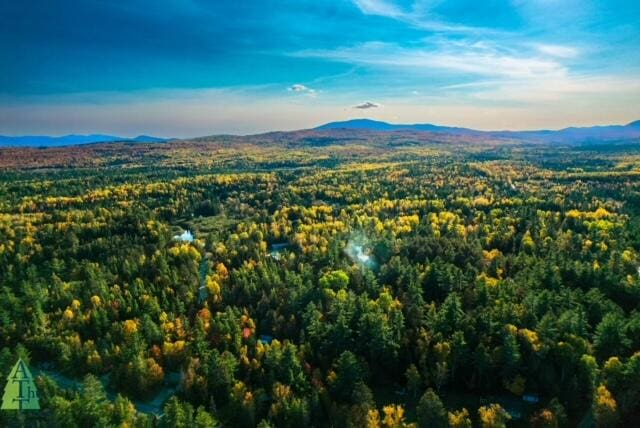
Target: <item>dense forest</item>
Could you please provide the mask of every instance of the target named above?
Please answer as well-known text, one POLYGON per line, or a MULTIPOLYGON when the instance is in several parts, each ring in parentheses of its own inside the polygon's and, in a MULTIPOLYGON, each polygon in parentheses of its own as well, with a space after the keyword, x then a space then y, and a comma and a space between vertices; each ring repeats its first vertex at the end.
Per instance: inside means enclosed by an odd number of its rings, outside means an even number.
POLYGON ((463 140, 445 135, 335 131, 218 138, 150 144, 101 144, 67 148, 0 149, 0 389, 19 355, 36 373, 41 412, 0 412, 0 425, 158 427, 374 427, 637 426, 640 420, 640 152, 638 144, 568 146, 502 141, 463 140))

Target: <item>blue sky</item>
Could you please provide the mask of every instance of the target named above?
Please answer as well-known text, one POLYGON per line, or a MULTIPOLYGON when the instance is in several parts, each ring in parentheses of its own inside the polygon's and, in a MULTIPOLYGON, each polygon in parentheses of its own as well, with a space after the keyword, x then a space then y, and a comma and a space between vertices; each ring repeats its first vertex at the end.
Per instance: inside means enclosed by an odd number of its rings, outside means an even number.
POLYGON ((26 134, 109 133, 130 136, 141 134, 187 137, 220 133, 249 133, 280 129, 300 129, 333 120, 367 117, 396 122, 425 122, 488 129, 527 129, 628 122, 640 118, 640 1, 551 0, 457 1, 360 0, 314 1, 305 0, 225 1, 183 0, 49 0, 0 0, 0 135, 26 134))

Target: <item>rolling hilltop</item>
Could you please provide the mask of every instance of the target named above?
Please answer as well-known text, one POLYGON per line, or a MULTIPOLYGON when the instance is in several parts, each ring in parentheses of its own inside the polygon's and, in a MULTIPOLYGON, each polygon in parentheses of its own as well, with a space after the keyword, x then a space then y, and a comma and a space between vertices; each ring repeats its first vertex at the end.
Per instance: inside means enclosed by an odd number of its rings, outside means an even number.
POLYGON ((610 151, 636 153, 640 147, 640 127, 637 122, 624 126, 581 128, 569 128, 559 131, 506 131, 486 132, 462 128, 442 127, 434 125, 397 125, 366 120, 330 123, 314 129, 272 132, 247 136, 229 135, 214 135, 188 139, 164 141, 161 145, 156 141, 107 141, 81 145, 0 147, 0 169, 34 169, 68 167, 140 166, 145 165, 186 166, 218 164, 233 169, 256 163, 261 167, 276 168, 294 165, 332 165, 337 160, 357 159, 378 162, 391 159, 403 159, 408 156, 436 153, 458 156, 462 153, 473 153, 486 159, 504 157, 506 153, 516 149, 534 150, 543 149, 555 158, 565 156, 567 152, 576 153, 582 151, 610 151))

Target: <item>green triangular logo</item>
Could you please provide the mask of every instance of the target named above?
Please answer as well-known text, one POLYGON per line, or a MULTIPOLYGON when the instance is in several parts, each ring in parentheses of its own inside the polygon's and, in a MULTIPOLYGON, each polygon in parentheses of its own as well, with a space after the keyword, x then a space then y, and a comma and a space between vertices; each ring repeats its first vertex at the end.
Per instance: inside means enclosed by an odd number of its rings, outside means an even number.
POLYGON ((40 408, 35 383, 27 364, 20 358, 9 374, 2 399, 2 403, 1 410, 39 410, 40 408))

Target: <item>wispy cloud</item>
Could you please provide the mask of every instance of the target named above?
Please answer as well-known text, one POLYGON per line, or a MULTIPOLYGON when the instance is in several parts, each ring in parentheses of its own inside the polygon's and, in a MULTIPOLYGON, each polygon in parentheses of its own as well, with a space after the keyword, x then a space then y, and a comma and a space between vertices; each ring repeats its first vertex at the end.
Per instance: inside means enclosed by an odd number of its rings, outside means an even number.
POLYGON ((566 101, 579 98, 585 99, 602 94, 609 97, 640 93, 640 80, 621 76, 609 75, 607 76, 566 76, 554 79, 516 80, 500 81, 479 85, 476 91, 471 93, 471 97, 479 100, 496 101, 507 101, 531 104, 566 101))
POLYGON ((384 16, 392 18, 406 18, 408 14, 402 11, 398 6, 391 2, 384 0, 354 0, 354 2, 359 9, 365 14, 384 16))
POLYGON ((367 102, 362 103, 355 106, 354 107, 354 108, 359 109, 367 109, 378 108, 382 106, 378 103, 372 102, 367 101, 367 102))
POLYGON ((566 67, 556 59, 537 55, 516 55, 502 51, 498 48, 476 43, 464 43, 459 41, 454 43, 439 44, 431 47, 403 47, 396 44, 380 42, 368 42, 353 46, 343 47, 331 50, 307 50, 294 53, 295 56, 321 58, 340 62, 384 68, 401 69, 427 73, 440 70, 476 75, 516 78, 546 76, 561 76, 567 73, 566 67))
POLYGON ((496 31, 485 28, 461 25, 456 23, 447 22, 440 19, 431 11, 441 0, 416 0, 412 2, 410 7, 406 8, 401 7, 393 1, 387 0, 352 0, 354 4, 358 7, 363 14, 370 15, 381 16, 403 22, 415 28, 431 31, 441 32, 464 33, 496 33, 496 31))
POLYGON ((566 46, 549 44, 537 44, 535 46, 540 53, 548 55, 555 57, 562 58, 573 58, 579 56, 579 50, 575 48, 570 46, 566 46))
POLYGON ((572 70, 571 64, 579 59, 580 51, 572 46, 510 42, 498 40, 479 40, 468 38, 449 38, 442 36, 436 38, 426 39, 420 44, 404 46, 395 43, 371 42, 325 50, 309 50, 293 53, 297 56, 318 58, 350 64, 368 69, 374 75, 392 75, 396 82, 404 82, 408 86, 421 81, 427 82, 440 76, 451 83, 439 86, 432 85, 428 93, 430 97, 451 96, 465 102, 480 103, 490 103, 503 102, 532 105, 567 100, 585 99, 640 91, 640 80, 628 75, 607 74, 596 71, 582 71, 572 70))

